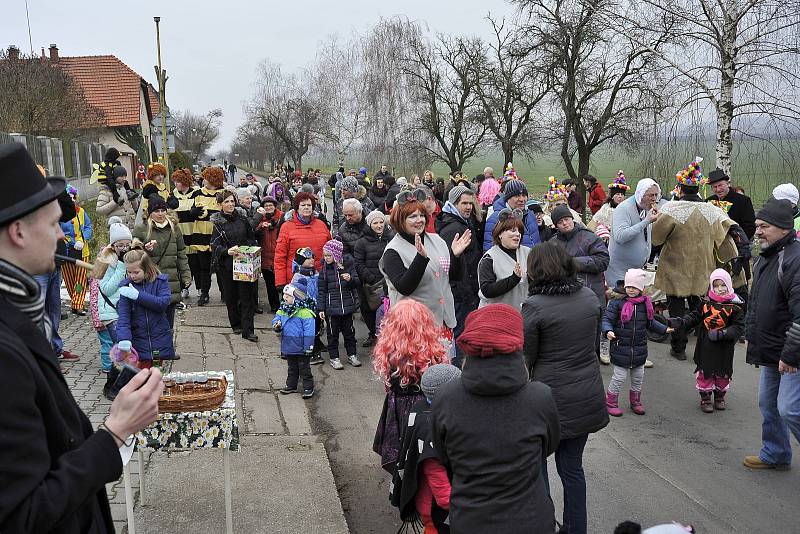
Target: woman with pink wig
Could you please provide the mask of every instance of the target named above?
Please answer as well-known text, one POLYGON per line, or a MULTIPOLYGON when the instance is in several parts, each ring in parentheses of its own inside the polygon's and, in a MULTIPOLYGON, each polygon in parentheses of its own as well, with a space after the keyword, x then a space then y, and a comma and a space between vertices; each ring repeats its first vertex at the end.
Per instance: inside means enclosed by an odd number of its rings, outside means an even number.
POLYGON ((373 450, 381 456, 381 466, 392 475, 399 455, 403 430, 407 427, 408 415, 416 402, 425 398, 419 386, 422 375, 429 366, 440 363, 449 363, 447 352, 439 337, 439 329, 429 308, 418 301, 408 298, 393 304, 385 318, 380 335, 373 351, 373 367, 375 372, 384 383, 386 394, 382 412, 375 435, 373 450))

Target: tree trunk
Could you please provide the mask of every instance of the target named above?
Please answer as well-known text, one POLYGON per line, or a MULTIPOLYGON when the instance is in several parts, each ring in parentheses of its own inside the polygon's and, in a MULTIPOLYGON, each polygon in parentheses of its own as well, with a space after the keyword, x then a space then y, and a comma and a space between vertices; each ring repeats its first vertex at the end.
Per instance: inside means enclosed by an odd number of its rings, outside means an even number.
POLYGON ((730 176, 731 170, 731 160, 733 144, 732 141, 732 124, 734 108, 733 101, 734 95, 735 67, 732 61, 725 61, 722 69, 720 98, 716 107, 717 115, 716 160, 716 166, 730 176))
POLYGON ((514 147, 512 143, 503 143, 502 147, 504 155, 504 159, 502 167, 504 173, 507 163, 513 163, 514 153, 514 147))
MULTIPOLYGON (((589 205, 586 201, 586 189, 583 178, 589 174, 591 151, 587 146, 585 148, 578 151, 578 168, 577 177, 575 178, 577 187, 575 193, 584 198, 584 206, 589 205)), ((585 223, 586 217, 586 210, 583 211, 585 212, 580 214, 585 223)))

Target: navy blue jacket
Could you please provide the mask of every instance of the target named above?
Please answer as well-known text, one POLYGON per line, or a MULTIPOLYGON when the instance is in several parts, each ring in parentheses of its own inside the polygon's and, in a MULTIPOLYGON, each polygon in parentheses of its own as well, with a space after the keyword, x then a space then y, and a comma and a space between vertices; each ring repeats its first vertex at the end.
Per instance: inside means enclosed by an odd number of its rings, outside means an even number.
POLYGON ((359 307, 358 289, 361 285, 352 256, 345 254, 343 258, 343 268, 339 268, 336 264, 329 264, 323 260, 318 282, 317 311, 336 316, 348 315, 354 313, 359 307), (340 276, 345 273, 350 274, 350 281, 345 281, 340 276))
POLYGON ((667 325, 655 320, 648 320, 646 306, 644 302, 635 305, 634 317, 623 325, 620 319, 623 305, 627 297, 623 288, 616 288, 612 292, 601 323, 602 335, 606 336, 607 332, 613 331, 616 338, 610 345, 610 357, 613 364, 621 367, 632 368, 644 365, 647 358, 648 329, 660 334, 666 333, 667 325))
MULTIPOLYGON (((136 301, 132 300, 124 296, 120 296, 117 309, 119 317, 117 324, 117 340, 131 340, 141 360, 151 360, 153 350, 159 350, 161 358, 172 358, 175 354, 172 336, 172 330, 166 315, 166 310, 170 303, 171 294, 168 275, 160 273, 153 282, 146 282, 132 285, 140 292, 136 301)), ((120 283, 120 287, 126 286, 132 283, 128 277, 120 283)))

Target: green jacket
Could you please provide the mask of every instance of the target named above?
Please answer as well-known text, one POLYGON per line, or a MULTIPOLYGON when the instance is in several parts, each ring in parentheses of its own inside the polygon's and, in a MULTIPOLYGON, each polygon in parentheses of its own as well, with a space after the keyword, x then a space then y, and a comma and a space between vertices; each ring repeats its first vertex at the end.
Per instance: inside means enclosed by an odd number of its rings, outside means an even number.
POLYGON ((133 237, 141 240, 144 245, 151 240, 157 241, 157 245, 149 254, 162 273, 168 275, 171 294, 170 304, 181 302, 181 289, 187 287, 191 284, 191 274, 189 268, 183 236, 177 224, 169 224, 163 228, 159 228, 148 220, 134 228, 132 233, 133 237))

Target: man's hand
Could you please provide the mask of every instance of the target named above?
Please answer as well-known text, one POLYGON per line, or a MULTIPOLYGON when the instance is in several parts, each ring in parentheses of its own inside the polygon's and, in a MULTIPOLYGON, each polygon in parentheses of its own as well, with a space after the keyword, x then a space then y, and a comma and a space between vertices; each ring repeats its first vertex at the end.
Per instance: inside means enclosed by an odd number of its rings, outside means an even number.
POLYGON ((793 367, 787 364, 783 361, 779 360, 778 370, 780 374, 784 374, 786 373, 790 374, 794 374, 798 371, 797 367, 793 367))
POLYGON ((144 369, 135 375, 126 386, 122 388, 111 406, 109 416, 105 425, 115 434, 123 439, 143 429, 156 420, 158 416, 158 400, 164 387, 160 371, 155 367, 154 369, 144 369))

